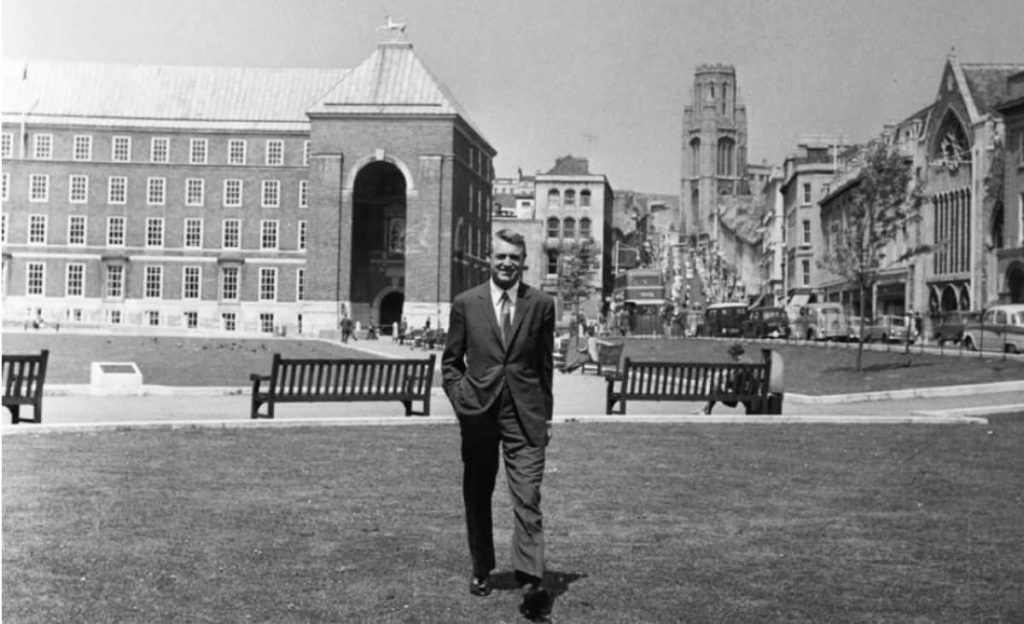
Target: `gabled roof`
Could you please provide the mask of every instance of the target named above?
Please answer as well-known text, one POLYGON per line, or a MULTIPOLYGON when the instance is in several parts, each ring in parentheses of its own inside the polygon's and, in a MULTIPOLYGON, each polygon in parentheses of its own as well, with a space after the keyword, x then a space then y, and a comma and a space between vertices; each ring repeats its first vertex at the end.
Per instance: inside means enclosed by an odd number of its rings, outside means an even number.
POLYGON ((960 65, 970 93, 979 114, 983 115, 993 112, 996 105, 1002 100, 1006 99, 1009 94, 1007 80, 1010 76, 1024 70, 1024 64, 965 64, 960 65))
POLYGON ((412 44, 405 42, 381 42, 373 54, 348 74, 308 109, 309 114, 350 115, 455 116, 462 118, 483 140, 483 135, 473 123, 464 109, 456 100, 449 89, 431 73, 414 53, 412 44))
POLYGON ((344 69, 243 68, 44 61, 4 61, 2 67, 3 113, 20 115, 187 121, 224 121, 309 122, 304 110, 347 74, 344 69))

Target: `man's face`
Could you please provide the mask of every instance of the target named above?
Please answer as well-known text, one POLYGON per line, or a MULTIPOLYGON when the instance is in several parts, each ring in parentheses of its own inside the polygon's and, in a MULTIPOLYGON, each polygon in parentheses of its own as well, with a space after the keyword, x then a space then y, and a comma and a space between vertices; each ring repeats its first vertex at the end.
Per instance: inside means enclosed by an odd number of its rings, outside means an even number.
POLYGON ((525 249, 503 240, 496 238, 493 242, 493 246, 490 260, 492 279, 499 288, 508 289, 520 278, 525 260, 525 249))

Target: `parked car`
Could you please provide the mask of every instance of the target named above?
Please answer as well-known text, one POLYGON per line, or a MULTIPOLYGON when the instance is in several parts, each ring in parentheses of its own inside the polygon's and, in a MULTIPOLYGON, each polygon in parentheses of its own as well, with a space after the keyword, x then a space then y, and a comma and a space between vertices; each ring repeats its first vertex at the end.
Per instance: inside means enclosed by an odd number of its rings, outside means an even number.
POLYGON ((963 346, 970 350, 983 349, 981 350, 1014 353, 1024 353, 1024 304, 1003 304, 994 306, 984 312, 980 320, 971 321, 965 324, 963 331, 963 346))
POLYGON ((799 309, 797 316, 791 320, 792 336, 809 340, 834 340, 848 337, 848 327, 846 317, 842 307, 839 303, 813 303, 802 305, 799 309))
POLYGON ((865 331, 865 341, 870 342, 876 341, 887 342, 914 343, 918 336, 912 317, 908 315, 879 315, 865 331))
POLYGON ((748 307, 745 303, 718 303, 709 305, 705 310, 702 324, 698 328, 698 334, 702 336, 716 337, 731 336, 740 336, 742 332, 742 325, 747 316, 748 307))
POLYGON ((858 316, 847 316, 848 336, 848 341, 860 341, 864 337, 862 333, 868 323, 864 323, 864 317, 858 316))
POLYGON ((965 324, 981 320, 982 312, 978 311, 949 311, 942 315, 935 327, 933 336, 937 343, 941 346, 947 342, 951 342, 955 344, 959 343, 963 336, 965 324))
POLYGON ((742 332, 745 337, 756 338, 789 338, 790 332, 789 318, 784 307, 758 307, 750 310, 742 326, 742 332))

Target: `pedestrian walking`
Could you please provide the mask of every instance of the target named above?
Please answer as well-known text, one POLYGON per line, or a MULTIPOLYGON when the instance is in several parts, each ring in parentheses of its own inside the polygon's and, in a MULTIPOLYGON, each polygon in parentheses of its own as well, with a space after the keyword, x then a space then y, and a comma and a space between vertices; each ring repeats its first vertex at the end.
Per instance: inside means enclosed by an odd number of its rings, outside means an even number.
POLYGON ((498 471, 500 447, 514 510, 515 525, 512 540, 512 561, 515 577, 523 591, 520 612, 531 619, 543 619, 550 610, 551 600, 542 583, 545 566, 544 539, 540 492, 553 408, 554 301, 550 296, 521 282, 526 253, 524 236, 504 228, 493 235, 490 259, 492 279, 457 296, 452 303, 446 344, 442 357, 443 387, 459 419, 461 438, 461 455, 464 463, 463 492, 472 569, 469 590, 472 595, 487 596, 492 590, 491 571, 496 567, 492 526, 492 496, 498 471))
POLYGON ((347 343, 350 338, 355 339, 353 335, 353 320, 346 315, 340 321, 342 343, 347 343))

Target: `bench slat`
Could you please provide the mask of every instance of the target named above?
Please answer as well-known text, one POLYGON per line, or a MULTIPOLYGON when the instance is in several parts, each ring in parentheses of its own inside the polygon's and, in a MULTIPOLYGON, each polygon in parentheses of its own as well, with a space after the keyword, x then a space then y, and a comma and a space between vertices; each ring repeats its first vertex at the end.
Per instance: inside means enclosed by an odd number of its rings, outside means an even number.
POLYGON ((781 413, 782 391, 772 394, 769 390, 772 357, 778 357, 765 348, 763 363, 640 362, 635 362, 625 357, 621 372, 607 374, 607 413, 613 413, 616 402, 620 405, 619 413, 625 413, 626 405, 629 400, 673 400, 690 401, 707 400, 749 403, 748 408, 755 411, 771 410, 775 413, 781 413))
POLYGON ((254 382, 251 417, 264 416, 257 411, 264 402, 268 404, 266 417, 273 418, 273 404, 280 402, 299 402, 389 400, 402 401, 408 415, 412 414, 412 401, 423 401, 423 415, 429 415, 429 400, 436 354, 425 360, 306 359, 284 359, 275 353, 270 376, 250 375, 254 382))
POLYGON ((34 412, 30 422, 42 423, 42 402, 49 351, 44 349, 37 355, 2 355, 3 391, 2 404, 7 407, 11 413, 12 423, 16 424, 28 419, 20 418, 20 407, 24 405, 32 405, 34 412))

